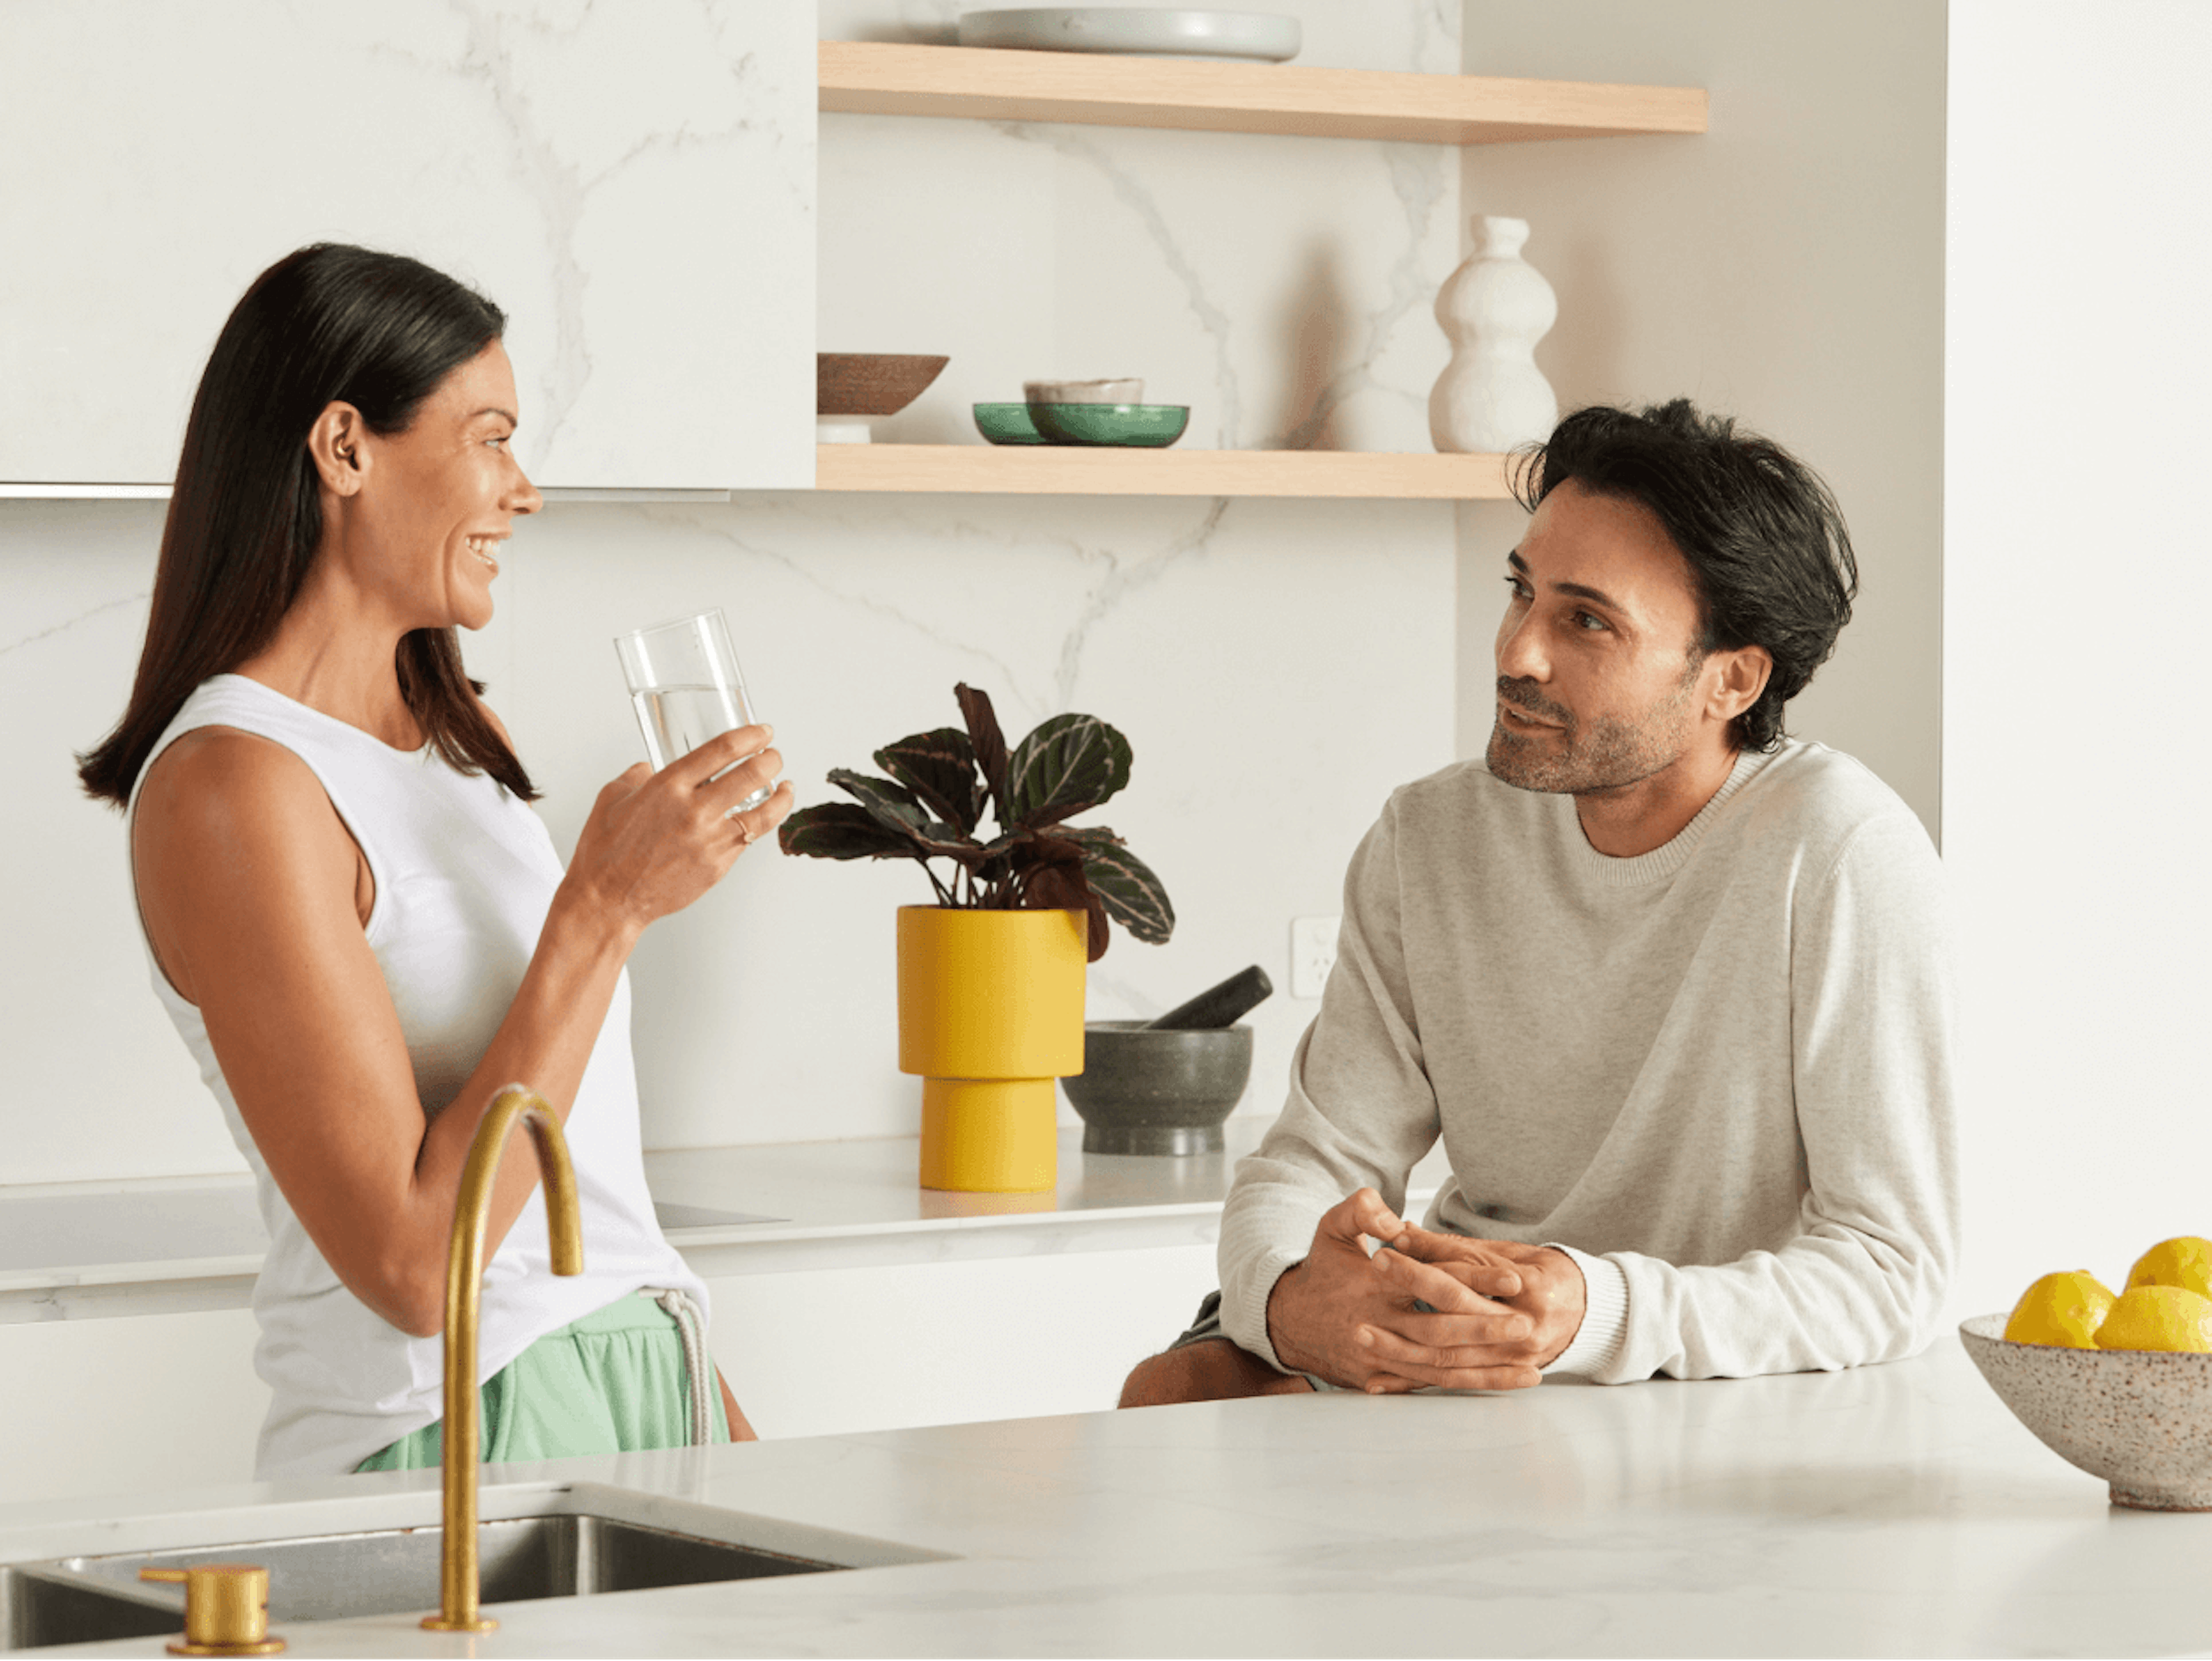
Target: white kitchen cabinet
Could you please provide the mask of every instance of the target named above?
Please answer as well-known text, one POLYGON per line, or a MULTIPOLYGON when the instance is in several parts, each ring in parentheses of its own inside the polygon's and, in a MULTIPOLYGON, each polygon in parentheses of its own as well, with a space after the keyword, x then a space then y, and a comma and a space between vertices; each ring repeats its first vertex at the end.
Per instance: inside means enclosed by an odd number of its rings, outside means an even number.
MULTIPOLYGON (((739 1402, 763 1437, 779 1439, 1109 1409, 1129 1367, 1171 1341, 1214 1280, 1214 1250, 1205 1244, 714 1278, 712 1348, 739 1402)), ((0 1432, 0 1503, 252 1480, 255 1443, 270 1396, 251 1366, 256 1325, 249 1309, 0 1323, 0 1399, 9 1405, 0 1432)))
POLYGON ((197 1484, 230 1484, 252 1480, 255 1443, 270 1396, 251 1364, 257 1326, 250 1309, 227 1309, 102 1319, 61 1320, 0 1325, 0 1400, 6 1402, 6 1423, 0 1430, 0 1503, 197 1484))
MULTIPOLYGON (((1040 1194, 943 1193, 915 1187, 918 1141, 909 1137, 655 1151, 644 1162, 671 1242, 709 1286, 714 1356, 757 1431, 771 1440, 1111 1408, 1130 1367, 1171 1342, 1213 1285, 1220 1208, 1237 1160, 1255 1147, 1272 1120, 1240 1115, 1227 1121, 1224 1151, 1176 1159, 1084 1153, 1078 1127, 1061 1131, 1055 1189, 1040 1194)), ((131 1186, 0 1189, 0 1501, 250 1479, 254 1441, 269 1396, 250 1365, 256 1329, 247 1302, 266 1247, 248 1181, 228 1177, 131 1186)), ((1411 1173, 1406 1203, 1418 1212, 1449 1170, 1440 1146, 1411 1173)))
POLYGON ((0 198, 8 204, 5 259, 0 259, 0 486, 148 486, 172 478, 193 386, 222 321, 254 274, 289 250, 317 239, 350 241, 412 254, 476 284, 505 309, 524 411, 518 449, 542 486, 632 490, 810 488, 813 480, 815 46, 811 8, 714 0, 631 0, 617 8, 566 0, 337 7, 242 0, 180 7, 150 0, 16 0, 0 10, 0 198))

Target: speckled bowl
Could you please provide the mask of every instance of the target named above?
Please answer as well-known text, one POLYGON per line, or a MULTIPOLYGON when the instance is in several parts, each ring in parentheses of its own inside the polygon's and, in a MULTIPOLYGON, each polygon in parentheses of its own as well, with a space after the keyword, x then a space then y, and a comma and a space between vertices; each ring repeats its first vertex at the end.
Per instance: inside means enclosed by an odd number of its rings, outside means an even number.
POLYGON ((1995 1314, 1969 1318, 1959 1329, 1966 1350, 2001 1400, 2039 1440, 2069 1463, 2108 1482, 2112 1503, 2146 1510, 2212 1511, 2212 1354, 2086 1350, 2014 1342, 2001 1336, 2008 1317, 1995 1314))

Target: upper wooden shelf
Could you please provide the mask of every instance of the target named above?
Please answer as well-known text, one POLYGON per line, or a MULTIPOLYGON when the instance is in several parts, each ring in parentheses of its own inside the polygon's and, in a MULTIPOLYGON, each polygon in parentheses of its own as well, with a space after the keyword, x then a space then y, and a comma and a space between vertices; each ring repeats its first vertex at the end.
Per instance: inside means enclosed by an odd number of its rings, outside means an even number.
POLYGON ((1373 498, 1449 500, 1507 498, 1506 459, 1497 455, 1339 452, 1122 448, 1046 446, 834 444, 817 446, 817 490, 829 491, 1373 498))
POLYGON ((1707 128, 1707 94, 1701 88, 1620 85, 871 42, 819 42, 819 108, 831 112, 1052 122, 1466 144, 1632 135, 1703 133, 1707 128))

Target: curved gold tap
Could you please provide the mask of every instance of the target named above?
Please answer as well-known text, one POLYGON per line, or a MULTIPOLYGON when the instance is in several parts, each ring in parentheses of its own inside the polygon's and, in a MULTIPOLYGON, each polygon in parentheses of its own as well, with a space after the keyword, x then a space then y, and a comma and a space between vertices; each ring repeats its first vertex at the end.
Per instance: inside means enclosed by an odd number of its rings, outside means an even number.
POLYGON ((574 1173, 559 1118, 542 1098, 525 1086, 510 1083, 495 1095, 478 1125, 462 1173, 448 1254, 444 1325, 443 1525, 441 1613, 422 1618, 423 1628, 441 1631, 488 1632, 499 1623, 480 1615, 477 1504, 481 1433, 477 1366, 484 1236, 490 1196, 506 1143, 518 1118, 532 1133, 544 1184, 552 1267, 555 1275, 576 1275, 584 1268, 581 1229, 574 1173))

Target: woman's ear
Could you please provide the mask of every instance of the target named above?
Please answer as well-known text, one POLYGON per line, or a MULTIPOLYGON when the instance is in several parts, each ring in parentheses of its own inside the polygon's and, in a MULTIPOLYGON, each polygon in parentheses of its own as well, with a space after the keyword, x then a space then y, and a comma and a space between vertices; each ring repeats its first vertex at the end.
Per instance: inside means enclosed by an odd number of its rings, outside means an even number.
POLYGON ((357 409, 347 403, 334 401, 326 406, 311 428, 307 445, 324 488, 341 496, 351 496, 360 490, 369 462, 362 444, 367 429, 357 409))
POLYGON ((1719 660, 1720 672, 1708 711, 1717 721, 1731 721, 1752 708, 1766 687, 1772 671, 1772 658, 1765 648, 1753 645, 1713 655, 1719 660))

